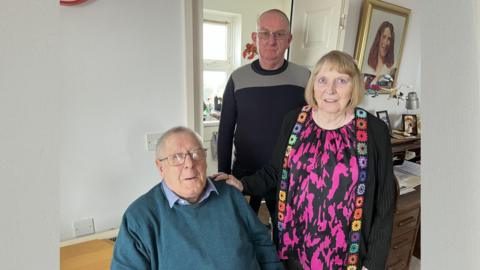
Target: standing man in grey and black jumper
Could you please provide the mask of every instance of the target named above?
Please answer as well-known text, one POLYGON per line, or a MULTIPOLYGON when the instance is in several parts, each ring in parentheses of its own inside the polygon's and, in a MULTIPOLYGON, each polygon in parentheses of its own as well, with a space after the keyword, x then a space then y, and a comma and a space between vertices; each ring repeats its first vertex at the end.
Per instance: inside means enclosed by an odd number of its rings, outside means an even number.
MULTIPOLYGON (((305 105, 304 90, 310 74, 309 70, 284 59, 285 53, 292 39, 288 17, 281 10, 273 9, 262 13, 257 21, 257 31, 251 34, 258 51, 258 59, 250 64, 240 67, 231 74, 224 93, 219 130, 218 143, 218 172, 232 173, 238 179, 251 174, 268 163, 271 157, 284 115, 291 110, 305 105), (232 146, 234 146, 234 160, 232 166, 232 146)), ((266 200, 267 206, 271 216, 275 215, 276 202, 275 193, 273 190, 260 197, 250 197, 250 205, 257 214, 263 196, 266 200)))

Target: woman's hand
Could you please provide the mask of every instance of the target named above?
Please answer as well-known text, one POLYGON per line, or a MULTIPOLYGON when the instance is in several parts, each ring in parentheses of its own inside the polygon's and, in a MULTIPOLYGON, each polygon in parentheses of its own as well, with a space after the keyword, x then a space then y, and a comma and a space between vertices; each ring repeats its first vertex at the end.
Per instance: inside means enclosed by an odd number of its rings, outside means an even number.
POLYGON ((232 175, 227 174, 222 172, 220 172, 210 176, 213 180, 218 181, 225 180, 227 184, 228 184, 236 188, 241 192, 243 191, 243 185, 237 178, 232 175))

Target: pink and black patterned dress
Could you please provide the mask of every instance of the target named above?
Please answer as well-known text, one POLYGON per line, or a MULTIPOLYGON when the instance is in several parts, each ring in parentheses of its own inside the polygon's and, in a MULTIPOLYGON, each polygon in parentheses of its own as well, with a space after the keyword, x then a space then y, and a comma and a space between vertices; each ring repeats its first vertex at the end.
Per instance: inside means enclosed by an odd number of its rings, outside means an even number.
POLYGON ((346 126, 333 130, 325 130, 316 125, 312 117, 312 111, 310 111, 297 140, 293 146, 288 157, 288 164, 289 170, 286 209, 284 222, 285 228, 279 240, 279 253, 280 259, 294 258, 299 261, 304 269, 341 269, 347 265, 348 243, 352 214, 355 208, 355 190, 357 186, 359 170, 356 156, 355 125, 355 120, 350 121, 346 126))

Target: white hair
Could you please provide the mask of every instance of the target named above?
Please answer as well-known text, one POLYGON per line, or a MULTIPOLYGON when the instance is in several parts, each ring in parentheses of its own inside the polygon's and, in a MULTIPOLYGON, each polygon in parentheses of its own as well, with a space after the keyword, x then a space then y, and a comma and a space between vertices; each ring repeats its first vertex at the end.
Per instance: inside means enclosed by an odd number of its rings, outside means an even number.
POLYGON ((178 126, 170 129, 163 133, 161 137, 157 140, 156 145, 156 159, 162 158, 162 155, 164 151, 165 147, 165 142, 169 136, 177 134, 182 133, 183 133, 191 135, 197 142, 202 148, 203 146, 203 141, 200 135, 191 129, 183 126, 178 126))

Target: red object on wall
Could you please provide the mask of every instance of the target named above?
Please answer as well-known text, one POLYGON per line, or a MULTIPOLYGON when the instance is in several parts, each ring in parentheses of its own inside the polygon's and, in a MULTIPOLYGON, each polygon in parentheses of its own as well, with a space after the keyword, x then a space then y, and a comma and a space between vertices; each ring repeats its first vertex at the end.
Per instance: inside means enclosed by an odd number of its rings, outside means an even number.
POLYGON ((60 0, 60 4, 62 5, 69 6, 78 5, 83 3, 87 1, 88 0, 60 0))
POLYGON ((242 55, 243 58, 253 59, 255 55, 257 55, 258 52, 257 51, 255 43, 247 43, 243 52, 242 55))

